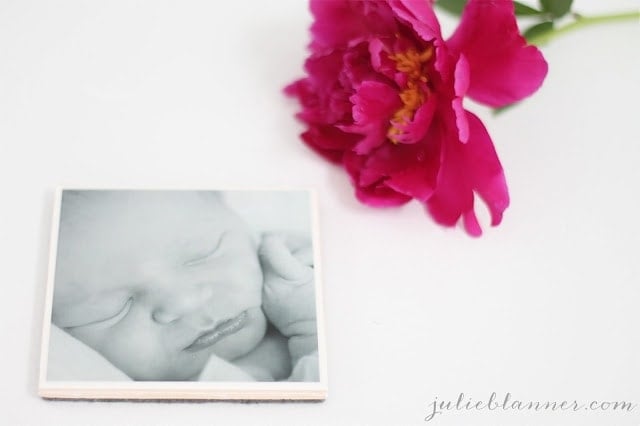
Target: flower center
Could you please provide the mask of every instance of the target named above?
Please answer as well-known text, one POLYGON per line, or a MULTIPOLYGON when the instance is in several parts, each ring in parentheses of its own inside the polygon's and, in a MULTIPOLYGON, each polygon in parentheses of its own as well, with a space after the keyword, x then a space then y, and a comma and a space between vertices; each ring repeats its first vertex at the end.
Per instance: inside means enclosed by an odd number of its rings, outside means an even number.
POLYGON ((391 124, 386 135, 394 145, 398 143, 406 125, 412 120, 417 109, 424 103, 427 93, 423 89, 428 81, 428 77, 424 69, 424 65, 430 60, 433 55, 433 47, 429 46, 428 48, 421 52, 411 48, 404 52, 396 53, 388 57, 396 63, 396 69, 406 75, 407 79, 405 87, 401 90, 399 95, 402 102, 403 106, 395 112, 390 122, 391 124))

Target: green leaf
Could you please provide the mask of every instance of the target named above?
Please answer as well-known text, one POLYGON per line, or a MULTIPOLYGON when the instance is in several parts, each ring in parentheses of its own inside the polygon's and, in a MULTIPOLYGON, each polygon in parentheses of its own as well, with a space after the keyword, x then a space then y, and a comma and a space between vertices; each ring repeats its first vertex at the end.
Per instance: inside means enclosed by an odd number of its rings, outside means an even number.
POLYGON ((491 111, 494 116, 497 116, 507 111, 520 104, 522 102, 518 101, 504 106, 503 107, 495 108, 491 111))
MULTIPOLYGON (((468 0, 437 0, 436 5, 446 11, 455 15, 461 15, 462 12, 468 0)), ((543 12, 521 3, 517 1, 514 1, 515 9, 515 15, 520 16, 524 16, 539 15, 543 13, 543 12)))
POLYGON ((462 12, 468 0, 437 0, 436 5, 442 9, 446 11, 455 15, 461 15, 462 12))
POLYGON ((517 1, 514 1, 515 10, 515 14, 518 16, 522 16, 539 15, 543 13, 543 12, 521 3, 517 1))
POLYGON ((548 13, 554 18, 558 18, 563 16, 569 12, 571 8, 573 0, 540 0, 541 8, 542 6, 543 11, 548 13))
POLYGON ((536 44, 536 40, 544 37, 544 35, 554 30, 554 26, 552 21, 547 21, 534 25, 526 30, 524 31, 523 35, 528 42, 532 44, 536 44))

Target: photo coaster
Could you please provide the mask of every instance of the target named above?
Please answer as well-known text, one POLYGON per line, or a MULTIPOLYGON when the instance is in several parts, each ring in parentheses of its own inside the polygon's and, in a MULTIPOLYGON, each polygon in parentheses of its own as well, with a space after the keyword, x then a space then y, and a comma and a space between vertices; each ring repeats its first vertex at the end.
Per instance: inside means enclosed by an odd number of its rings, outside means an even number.
POLYGON ((55 200, 41 353, 39 395, 45 398, 84 399, 323 400, 328 392, 315 193, 308 190, 158 190, 124 189, 59 189, 55 200))

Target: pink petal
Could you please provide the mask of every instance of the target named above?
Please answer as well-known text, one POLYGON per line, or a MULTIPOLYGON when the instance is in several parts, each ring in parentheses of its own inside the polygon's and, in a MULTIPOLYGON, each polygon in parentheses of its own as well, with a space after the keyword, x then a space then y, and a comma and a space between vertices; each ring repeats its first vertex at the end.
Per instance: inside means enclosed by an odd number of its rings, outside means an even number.
POLYGON ((441 38, 441 33, 440 26, 432 6, 429 1, 423 0, 389 0, 391 8, 396 15, 403 20, 409 23, 417 33, 421 36, 423 40, 428 41, 436 40, 441 38))
POLYGON ((423 202, 427 201, 434 192, 434 186, 431 178, 432 170, 417 165, 394 174, 391 178, 385 181, 386 186, 398 192, 409 196, 423 202))
POLYGON ((334 48, 340 46, 346 46, 350 41, 361 37, 367 32, 367 28, 361 14, 354 10, 349 1, 341 0, 310 0, 310 8, 315 20, 311 27, 311 31, 313 38, 313 42, 311 48, 316 51, 326 48, 334 48))
POLYGON ((434 127, 434 132, 430 136, 442 138, 443 148, 442 161, 436 191, 427 202, 428 210, 437 222, 451 227, 462 217, 465 228, 470 235, 479 236, 481 232, 474 210, 474 191, 478 194, 488 206, 494 226, 500 223, 504 211, 510 202, 503 171, 488 133, 479 119, 471 113, 467 112, 467 119, 469 123, 469 141, 465 144, 458 143, 457 134, 453 133, 451 128, 444 123, 434 127))
POLYGON ((428 210, 436 222, 446 226, 452 226, 456 224, 463 213, 473 209, 473 194, 471 185, 469 181, 462 151, 468 147, 470 143, 464 144, 459 143, 456 129, 448 122, 439 120, 430 128, 429 137, 438 140, 442 147, 441 163, 438 174, 436 190, 426 203, 428 210))
POLYGON ((389 125, 389 121, 394 112, 402 106, 402 104, 397 91, 386 84, 374 81, 365 81, 358 88, 356 93, 350 99, 353 104, 353 108, 352 113, 355 124, 344 128, 344 130, 365 135, 365 137, 355 146, 355 151, 360 154, 364 154, 369 152, 386 141, 386 135, 389 125))
POLYGON ((384 179, 385 185, 400 193, 407 195, 425 202, 432 194, 436 185, 437 176, 440 160, 438 141, 434 140, 425 140, 417 144, 407 145, 398 145, 386 144, 372 152, 364 165, 363 169, 384 179))
POLYGON ((547 73, 547 64, 539 50, 533 46, 527 46, 524 38, 520 35, 514 15, 514 6, 512 1, 500 1, 470 0, 463 13, 460 24, 447 44, 454 54, 464 54, 469 63, 470 77, 469 96, 477 101, 493 107, 500 107, 520 100, 536 91, 541 85, 547 73))
POLYGON ((304 142, 321 155, 333 163, 341 163, 344 151, 350 150, 361 136, 343 132, 334 126, 326 125, 311 125, 308 130, 301 135, 304 142))
POLYGON ((356 196, 362 203, 376 207, 392 207, 399 206, 411 201, 412 197, 400 193, 382 184, 378 185, 374 185, 369 187, 356 187, 356 196))
POLYGON ((465 56, 461 54, 455 68, 454 79, 454 89, 456 97, 452 100, 452 107, 456 116, 456 126, 458 130, 458 135, 461 142, 466 143, 469 137, 469 127, 465 111, 463 105, 463 99, 469 87, 469 66, 465 56))
POLYGON ((393 34, 396 30, 396 25, 389 7, 383 2, 369 2, 342 0, 310 0, 310 8, 315 19, 311 29, 313 38, 311 49, 316 52, 339 47, 344 47, 353 45, 372 36, 382 34, 393 34))
POLYGON ((419 36, 425 41, 433 43, 436 50, 435 68, 440 74, 446 78, 449 74, 449 63, 448 59, 447 48, 442 39, 440 25, 433 9, 432 1, 424 0, 391 0, 390 4, 393 11, 400 19, 408 23, 419 36))
POLYGON ((465 159, 472 180, 474 189, 487 205, 492 217, 491 225, 496 226, 501 222, 504 210, 509 206, 509 196, 505 177, 501 165, 489 134, 480 119, 472 113, 467 111, 467 116, 470 128, 470 140, 464 147, 468 147, 465 159))
POLYGON ((353 109, 352 113, 355 124, 363 125, 376 123, 383 120, 387 120, 402 104, 397 91, 387 84, 374 81, 364 81, 358 88, 356 92, 350 99, 353 104, 353 109))
POLYGON ((298 118, 308 124, 327 124, 339 121, 347 120, 351 115, 351 105, 348 94, 343 91, 337 90, 327 93, 319 93, 315 91, 313 86, 308 79, 304 79, 295 82, 285 88, 286 95, 297 97, 302 107, 302 111, 297 114, 298 118))
POLYGON ((474 237, 478 237, 482 235, 482 230, 479 223, 476 215, 474 211, 470 210, 463 214, 463 223, 466 231, 470 235, 474 237))
POLYGON ((398 142, 402 144, 414 144, 420 142, 425 136, 431 124, 438 102, 436 94, 433 93, 429 95, 427 102, 420 106, 414 115, 413 119, 402 127, 402 134, 398 135, 398 142))
POLYGON ((360 183, 361 179, 361 175, 366 161, 366 156, 361 156, 352 152, 345 152, 343 163, 356 189, 356 197, 365 204, 377 207, 389 207, 402 205, 410 201, 412 197, 400 193, 384 185, 382 178, 365 186, 360 183))
POLYGON ((362 43, 349 49, 344 54, 343 61, 344 65, 340 81, 343 86, 348 87, 358 87, 364 80, 375 80, 379 78, 377 74, 372 68, 370 64, 370 55, 368 46, 364 43, 362 43))
POLYGON ((389 58, 389 53, 385 44, 380 38, 374 38, 370 40, 368 47, 370 57, 371 67, 380 74, 392 80, 393 80, 397 72, 395 62, 389 58))
POLYGON ((334 86, 343 67, 343 59, 344 51, 337 49, 325 54, 316 54, 309 57, 305 62, 305 69, 308 74, 308 78, 314 86, 316 91, 321 93, 331 90, 334 86))
POLYGON ((314 55, 307 59, 305 67, 309 75, 307 78, 296 81, 285 88, 285 93, 298 98, 303 108, 297 117, 308 123, 314 123, 327 124, 348 119, 351 114, 351 103, 348 98, 352 93, 347 93, 345 88, 339 84, 338 80, 343 67, 343 52, 337 51, 324 55, 314 55))

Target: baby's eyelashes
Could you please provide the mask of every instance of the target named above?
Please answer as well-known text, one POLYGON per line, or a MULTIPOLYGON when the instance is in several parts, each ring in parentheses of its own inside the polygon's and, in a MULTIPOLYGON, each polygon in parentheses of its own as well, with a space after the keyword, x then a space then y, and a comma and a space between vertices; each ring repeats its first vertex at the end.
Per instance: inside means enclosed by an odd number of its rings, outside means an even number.
POLYGON ((205 263, 210 260, 220 255, 221 251, 220 249, 223 241, 228 234, 228 232, 224 232, 218 239, 213 248, 208 251, 201 254, 197 254, 192 256, 187 260, 183 264, 183 266, 196 266, 205 263))
POLYGON ((94 320, 86 323, 77 325, 69 326, 64 328, 70 329, 82 327, 86 327, 95 326, 102 328, 107 328, 111 327, 121 321, 129 312, 133 303, 133 297, 129 297, 125 303, 119 311, 114 314, 103 319, 94 320))

